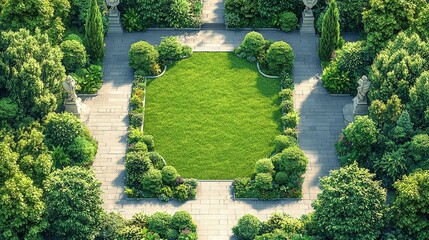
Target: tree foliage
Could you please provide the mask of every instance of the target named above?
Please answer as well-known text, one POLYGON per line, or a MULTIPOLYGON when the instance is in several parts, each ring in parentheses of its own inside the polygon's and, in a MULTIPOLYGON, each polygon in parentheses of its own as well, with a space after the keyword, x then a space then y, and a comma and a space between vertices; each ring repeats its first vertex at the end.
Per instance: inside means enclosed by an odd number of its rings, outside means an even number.
POLYGON ((318 195, 317 200, 313 202, 314 213, 313 220, 320 230, 322 234, 331 239, 345 240, 354 239, 376 239, 379 235, 384 224, 383 220, 387 206, 385 202, 386 196, 386 191, 381 187, 379 182, 373 180, 375 175, 368 172, 368 170, 358 167, 357 162, 339 170, 332 171, 329 177, 325 177, 321 179, 321 185, 322 193, 318 195))
POLYGON ((322 26, 322 32, 319 45, 319 58, 323 61, 329 61, 331 58, 333 52, 338 46, 340 35, 339 13, 337 5, 336 0, 331 0, 327 11, 324 15, 322 26))
POLYGON ((57 239, 94 239, 97 232, 103 210, 101 206, 102 202, 100 184, 92 171, 79 167, 67 167, 62 170, 58 170, 54 172, 45 180, 44 185, 45 197, 47 213, 47 218, 50 224, 49 233, 57 239))
POLYGON ((51 45, 48 40, 48 36, 37 31, 33 37, 28 30, 21 29, 17 32, 2 32, 1 37, 0 52, 2 52, 0 59, 0 88, 4 88, 9 97, 15 101, 22 108, 24 112, 34 117, 39 118, 57 109, 61 94, 62 89, 61 84, 65 77, 65 70, 61 62, 62 54, 59 48, 51 45))
POLYGON ((98 5, 97 0, 91 0, 89 7, 88 13, 86 18, 85 27, 85 46, 89 55, 90 59, 94 62, 101 62, 104 56, 105 51, 104 40, 104 31, 103 27, 102 18, 98 5))

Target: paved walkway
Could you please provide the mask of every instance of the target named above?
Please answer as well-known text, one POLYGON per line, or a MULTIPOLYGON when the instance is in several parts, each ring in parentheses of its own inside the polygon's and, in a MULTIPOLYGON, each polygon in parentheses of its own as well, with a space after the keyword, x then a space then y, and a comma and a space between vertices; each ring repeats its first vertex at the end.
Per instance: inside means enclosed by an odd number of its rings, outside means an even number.
POLYGON ((242 215, 248 213, 253 214, 264 220, 274 211, 282 211, 296 217, 312 211, 311 204, 319 192, 319 177, 327 175, 329 170, 339 167, 333 146, 343 126, 342 107, 351 101, 351 97, 331 97, 314 76, 321 71, 316 49, 318 40, 316 36, 309 35, 301 37, 298 32, 286 33, 279 31, 260 31, 266 39, 287 41, 295 51, 294 77, 295 83, 295 108, 300 111, 301 121, 299 127, 299 144, 310 160, 303 187, 303 196, 302 200, 268 201, 234 201, 231 196, 231 181, 201 182, 198 188, 197 200, 180 203, 173 201, 165 204, 155 200, 134 200, 126 199, 124 192, 124 159, 126 148, 126 140, 128 105, 133 77, 132 71, 128 66, 128 58, 127 53, 132 43, 143 39, 153 44, 158 44, 161 36, 177 35, 184 42, 190 45, 197 51, 228 51, 239 45, 248 31, 206 30, 188 32, 180 31, 150 31, 142 33, 127 33, 123 35, 109 35, 106 39, 107 50, 104 65, 104 83, 98 96, 85 101, 92 110, 88 125, 93 135, 99 143, 99 149, 93 166, 97 177, 102 183, 104 208, 109 211, 117 211, 129 217, 140 211, 151 213, 158 211, 166 211, 172 213, 178 210, 188 210, 198 224, 198 233, 201 240, 214 239, 219 240, 230 239, 232 227, 242 215))
POLYGON ((224 23, 225 10, 224 1, 225 0, 203 0, 203 6, 202 13, 203 23, 224 23))

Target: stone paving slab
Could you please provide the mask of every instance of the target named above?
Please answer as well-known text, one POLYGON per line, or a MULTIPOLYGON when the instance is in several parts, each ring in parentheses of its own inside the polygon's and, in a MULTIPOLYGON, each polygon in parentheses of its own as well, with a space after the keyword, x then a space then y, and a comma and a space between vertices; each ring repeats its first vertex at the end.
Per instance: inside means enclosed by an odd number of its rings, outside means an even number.
POLYGON ((130 97, 133 73, 129 67, 127 53, 132 43, 142 40, 158 45, 163 36, 178 36, 180 40, 192 46, 194 50, 209 51, 229 51, 238 46, 249 31, 208 30, 194 31, 163 31, 158 30, 141 33, 128 33, 121 35, 109 35, 106 39, 107 52, 104 61, 104 83, 97 97, 84 99, 92 111, 87 125, 100 146, 93 166, 97 177, 102 183, 104 207, 107 211, 121 212, 128 218, 137 212, 144 211, 150 214, 157 211, 164 211, 172 213, 178 210, 188 210, 197 222, 199 239, 204 240, 219 240, 230 239, 232 234, 231 229, 240 217, 247 213, 254 214, 262 220, 267 219, 274 211, 285 212, 297 218, 312 211, 311 203, 320 191, 319 178, 328 174, 330 170, 339 168, 334 146, 339 134, 344 126, 342 115, 342 107, 351 101, 351 97, 333 97, 324 89, 320 80, 316 79, 314 75, 321 72, 320 64, 317 57, 317 37, 309 35, 301 37, 298 32, 286 33, 279 31, 260 31, 266 39, 287 41, 292 47, 296 56, 293 74, 295 83, 294 97, 296 110, 300 112, 301 121, 298 128, 300 146, 310 160, 303 185, 303 198, 299 200, 265 201, 242 201, 233 199, 231 193, 232 181, 200 181, 196 200, 180 203, 176 201, 165 203, 154 200, 142 200, 126 199, 124 192, 124 182, 125 172, 124 161, 128 123, 128 102, 130 97))

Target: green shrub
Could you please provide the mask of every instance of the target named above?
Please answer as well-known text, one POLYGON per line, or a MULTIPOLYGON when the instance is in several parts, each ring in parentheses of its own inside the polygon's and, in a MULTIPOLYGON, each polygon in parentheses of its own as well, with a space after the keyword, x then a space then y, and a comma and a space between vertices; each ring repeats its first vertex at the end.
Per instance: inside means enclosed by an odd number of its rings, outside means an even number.
POLYGON ((11 123, 18 118, 20 114, 20 110, 17 104, 10 98, 1 98, 0 101, 0 122, 2 121, 6 121, 10 123, 11 123))
POLYGON ((196 225, 193 221, 191 216, 188 212, 184 211, 179 211, 175 213, 172 218, 172 226, 176 229, 180 231, 185 230, 183 229, 188 229, 193 232, 197 231, 196 230, 196 225))
POLYGON ((139 31, 143 31, 147 28, 149 27, 149 23, 144 21, 144 20, 135 9, 126 9, 124 13, 121 18, 124 29, 129 32, 139 31))
POLYGON ((160 170, 166 165, 165 162, 164 158, 158 153, 156 152, 149 152, 149 155, 148 155, 152 163, 155 168, 160 170))
POLYGON ((234 179, 233 185, 234 187, 234 193, 236 198, 249 198, 254 197, 251 190, 251 179, 247 177, 248 178, 238 178, 234 179))
POLYGON ((183 54, 183 49, 180 42, 179 42, 177 37, 169 36, 171 37, 165 37, 161 40, 160 44, 157 48, 157 49, 159 53, 159 59, 161 63, 167 64, 181 58, 183 54))
POLYGON ((197 234, 195 233, 183 231, 179 234, 179 236, 178 240, 197 240, 198 238, 197 234))
POLYGON ((413 137, 411 142, 410 145, 410 150, 412 158, 415 162, 417 166, 417 167, 421 167, 426 166, 426 170, 428 166, 429 168, 429 135, 425 134, 418 134, 413 137))
POLYGON ((282 73, 281 77, 281 81, 282 87, 286 89, 290 89, 293 90, 294 88, 294 82, 291 74, 289 73, 282 73))
POLYGON ((362 12, 365 10, 370 8, 370 0, 338 0, 337 2, 338 4, 340 20, 341 32, 363 32, 362 12))
POLYGON ((63 169, 63 168, 71 165, 71 160, 69 156, 66 152, 64 148, 60 146, 54 146, 51 155, 52 155, 53 165, 56 169, 63 169))
POLYGON ((133 43, 128 53, 129 59, 129 65, 135 70, 139 70, 144 71, 146 75, 157 74, 152 71, 153 66, 158 63, 159 54, 157 50, 151 45, 147 42, 143 41, 138 41, 140 42, 133 43))
POLYGON ((146 173, 148 170, 153 168, 152 164, 150 160, 144 152, 130 152, 126 154, 125 162, 125 166, 127 173, 126 180, 127 186, 132 187, 139 189, 141 189, 141 179, 144 173, 146 173))
POLYGON ((386 190, 381 187, 379 181, 373 181, 375 175, 370 173, 367 169, 359 168, 356 163, 332 172, 329 177, 324 177, 320 179, 322 192, 318 195, 317 200, 312 203, 314 210, 313 221, 321 233, 330 239, 350 239, 351 236, 356 239, 377 239, 384 225, 384 218, 386 214, 387 207, 386 200, 386 190))
MULTIPOLYGON (((245 27, 245 21, 242 21, 239 14, 232 12, 227 12, 225 15, 225 23, 228 28, 240 28, 245 27)), ((224 1, 227 2, 228 2, 228 0, 224 1)))
POLYGON ((369 67, 372 62, 371 54, 368 51, 365 45, 365 41, 358 41, 356 42, 349 42, 345 43, 339 51, 336 51, 336 62, 338 71, 344 73, 348 72, 348 77, 353 80, 351 86, 354 90, 357 86, 356 80, 360 78, 363 75, 368 75, 369 67))
POLYGON ((285 172, 277 172, 275 176, 275 182, 276 182, 280 185, 284 185, 288 183, 289 181, 289 175, 285 172))
POLYGON ((94 160, 95 156, 97 150, 93 143, 82 137, 76 137, 71 144, 66 149, 66 151, 70 157, 72 161, 72 165, 83 166, 87 167, 91 166, 94 160))
POLYGON ((165 239, 177 239, 179 235, 179 231, 175 229, 170 229, 172 228, 168 229, 167 230, 165 234, 165 239))
POLYGON ((401 179, 403 175, 407 173, 409 166, 408 160, 405 156, 405 149, 401 148, 399 150, 386 152, 381 156, 383 157, 373 160, 373 166, 376 172, 378 177, 382 179, 384 185, 388 187, 392 185, 396 180, 401 179))
POLYGON ((285 114, 282 118, 285 128, 296 128, 298 124, 299 120, 299 114, 297 112, 291 111, 289 113, 285 114))
POLYGON ((273 73, 277 75, 279 75, 284 72, 289 73, 291 73, 293 65, 294 59, 294 54, 290 45, 285 42, 281 41, 277 41, 279 42, 275 42, 268 48, 267 53, 267 61, 269 70, 273 73))
POLYGON ((288 88, 283 89, 279 94, 279 97, 285 99, 292 99, 293 97, 293 90, 288 88))
POLYGON ((250 57, 254 57, 255 59, 262 55, 264 48, 265 44, 265 40, 263 36, 260 33, 256 32, 249 32, 245 37, 243 41, 240 46, 236 49, 236 53, 241 57, 246 58, 250 57))
POLYGON ((324 15, 323 19, 322 28, 322 32, 319 44, 319 56, 320 60, 325 61, 329 61, 331 58, 333 52, 338 46, 340 35, 339 13, 336 0, 330 1, 328 9, 324 15))
MULTIPOLYGON (((126 221, 122 216, 120 213, 112 212, 108 213, 103 213, 102 218, 100 225, 101 223, 100 230, 96 239, 104 239, 109 240, 118 239, 119 237, 119 233, 126 225, 126 221)), ((135 214, 133 217, 134 218, 135 214)))
POLYGON ((375 123, 367 116, 357 116, 354 121, 347 126, 344 130, 336 146, 337 153, 340 158, 340 162, 342 166, 351 164, 356 161, 363 166, 369 167, 368 159, 373 147, 377 140, 377 136, 378 132, 376 128, 375 123))
POLYGON ((401 230, 410 235, 410 239, 425 239, 429 234, 429 224, 427 220, 427 211, 429 208, 429 202, 427 195, 429 192, 429 171, 418 171, 408 176, 404 176, 403 180, 397 181, 394 185, 396 192, 396 197, 393 206, 394 217, 395 221, 394 224, 401 230))
POLYGON ((284 113, 288 113, 294 110, 294 104, 293 99, 286 99, 282 101, 280 105, 281 108, 284 113))
POLYGON ((269 158, 265 158, 257 161, 255 165, 255 172, 258 173, 268 173, 272 174, 274 171, 274 166, 270 159, 269 158))
POLYGON ((79 35, 75 34, 71 34, 67 35, 64 39, 64 41, 73 41, 71 40, 77 41, 82 44, 83 44, 83 40, 82 39, 79 35))
POLYGON ((298 19, 296 15, 292 12, 283 12, 285 13, 281 13, 278 17, 278 24, 281 30, 287 32, 295 30, 299 26, 298 23, 298 19))
POLYGON ((169 214, 165 212, 157 212, 148 218, 148 230, 159 234, 161 237, 165 237, 167 230, 171 228, 172 224, 172 216, 169 214))
POLYGON ((237 225, 234 226, 232 230, 233 230, 234 235, 236 236, 238 240, 251 240, 255 238, 259 233, 259 231, 261 227, 261 223, 259 219, 252 215, 248 214, 246 214, 238 220, 237 225))
POLYGON ((298 130, 295 128, 285 128, 284 132, 282 133, 286 136, 289 136, 294 138, 297 139, 298 139, 298 130))
POLYGON ((153 197, 157 196, 160 192, 162 187, 162 178, 161 171, 151 168, 141 176, 141 182, 142 190, 146 193, 148 197, 153 197))
MULTIPOLYGON (((424 129, 429 127, 429 123, 428 118, 429 114, 429 71, 424 71, 416 80, 414 86, 410 89, 409 94, 410 99, 409 106, 409 111, 411 118, 413 122, 416 127, 424 129)), ((429 56, 427 60, 429 63, 429 56)))
POLYGON ((254 182, 256 189, 261 190, 270 190, 273 188, 272 183, 273 178, 272 177, 271 173, 258 173, 255 178, 255 182, 254 182))
POLYGON ((75 138, 83 134, 84 128, 80 120, 71 113, 66 112, 61 114, 55 113, 49 113, 44 120, 45 130, 44 132, 46 137, 47 142, 53 146, 60 146, 67 147, 73 142, 75 138))
POLYGON ((154 138, 152 135, 145 134, 144 136, 143 134, 142 140, 147 146, 149 151, 153 151, 155 149, 155 145, 154 138))
POLYGON ((297 146, 293 146, 295 147, 286 148, 286 149, 282 151, 281 156, 279 163, 279 171, 285 172, 291 175, 294 174, 299 175, 304 174, 307 168, 308 160, 303 151, 297 146))
POLYGON ((190 199, 189 188, 190 187, 184 184, 182 184, 176 187, 174 192, 174 196, 177 200, 182 202, 187 200, 190 199))
POLYGON ((292 147, 294 146, 298 146, 298 142, 297 139, 291 136, 280 135, 275 137, 274 142, 276 152, 280 152, 286 148, 292 147))
POLYGON ((171 201, 169 200, 174 197, 174 193, 171 187, 167 186, 164 186, 161 190, 161 192, 158 197, 159 200, 165 202, 171 201))
POLYGON ((162 176, 162 181, 163 179, 164 184, 171 185, 173 185, 178 177, 180 176, 176 169, 172 166, 166 166, 164 167, 163 167, 161 172, 162 176))
POLYGON ((77 69, 76 72, 71 74, 74 77, 78 84, 79 88, 78 92, 81 93, 97 93, 97 91, 101 88, 103 81, 102 79, 103 75, 103 71, 102 66, 93 64, 88 67, 89 68, 83 69, 77 69))
POLYGON ((349 71, 343 72, 338 69, 338 65, 336 61, 333 61, 329 66, 323 69, 323 74, 321 78, 323 83, 323 86, 330 92, 328 93, 337 94, 342 94, 349 93, 351 90, 352 85, 353 85, 351 80, 348 75, 349 75, 349 71))
POLYGON ((129 151, 127 152, 138 152, 142 154, 146 154, 148 153, 148 149, 145 143, 143 142, 137 142, 136 144, 130 145, 129 145, 127 150, 129 151))
POLYGON ((60 46, 63 53, 63 57, 62 62, 67 71, 70 72, 74 71, 78 68, 82 68, 85 66, 86 62, 86 50, 83 44, 80 42, 76 40, 67 40, 63 42, 62 42, 60 46))
POLYGON ((140 129, 141 128, 132 128, 129 130, 128 139, 128 144, 130 145, 134 144, 138 142, 144 142, 143 139, 144 134, 143 133, 140 129))

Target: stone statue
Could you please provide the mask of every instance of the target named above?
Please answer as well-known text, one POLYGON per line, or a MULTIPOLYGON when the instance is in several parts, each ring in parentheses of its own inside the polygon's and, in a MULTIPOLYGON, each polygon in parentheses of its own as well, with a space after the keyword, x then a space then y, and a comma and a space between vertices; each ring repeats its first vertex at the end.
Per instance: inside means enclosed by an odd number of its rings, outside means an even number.
POLYGON ((77 101, 76 88, 76 82, 72 76, 68 75, 66 78, 66 79, 62 84, 65 90, 68 94, 67 98, 67 102, 75 102, 77 101))
POLYGON ((359 86, 358 86, 357 90, 358 92, 356 97, 354 98, 356 99, 358 103, 365 103, 367 102, 367 98, 366 96, 369 90, 370 84, 370 82, 367 76, 363 75, 358 81, 359 86))
POLYGON ((317 1, 318 0, 303 0, 305 7, 304 14, 309 15, 313 15, 313 13, 311 9, 316 5, 317 1))
POLYGON ((117 5, 118 6, 120 2, 120 0, 106 0, 107 5, 111 8, 110 9, 109 15, 114 16, 118 15, 119 11, 118 13, 117 5))

